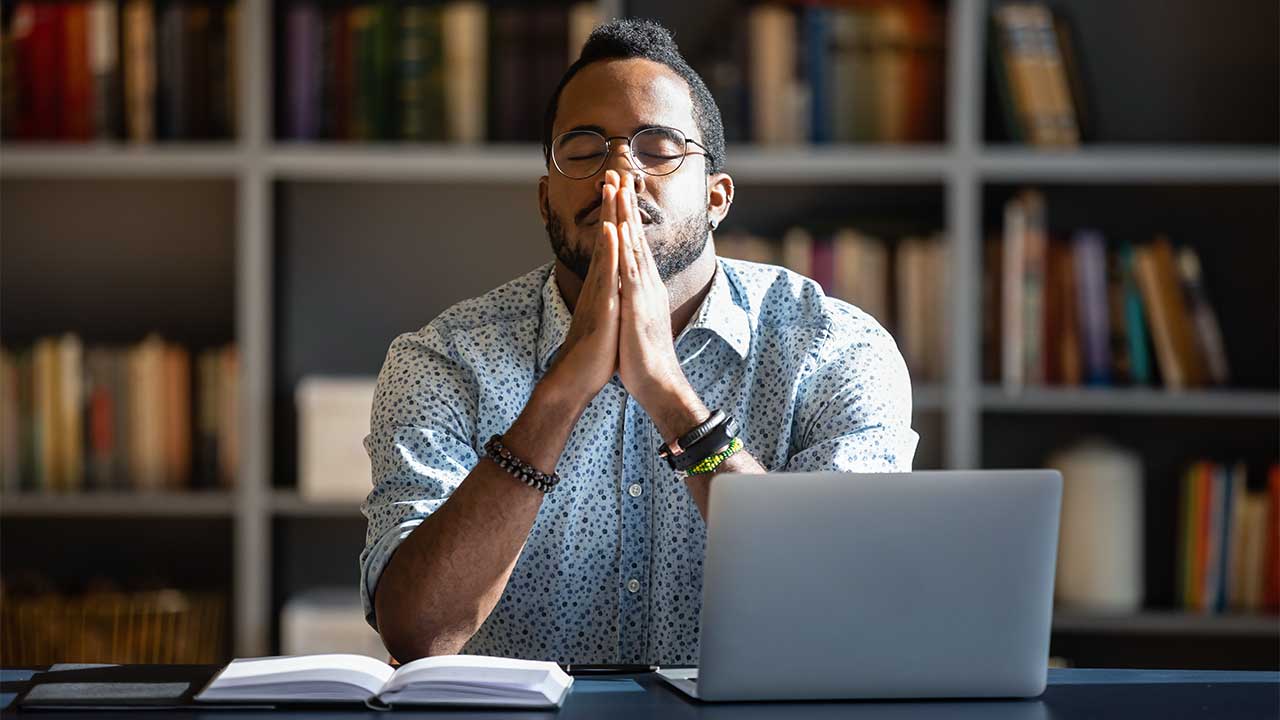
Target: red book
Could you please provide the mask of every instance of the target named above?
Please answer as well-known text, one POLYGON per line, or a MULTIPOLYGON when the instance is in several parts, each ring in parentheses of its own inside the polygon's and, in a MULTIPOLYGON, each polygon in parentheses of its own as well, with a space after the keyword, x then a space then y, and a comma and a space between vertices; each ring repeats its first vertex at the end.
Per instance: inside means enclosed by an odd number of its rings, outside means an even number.
POLYGON ((1280 536, 1280 474, 1280 465, 1273 465, 1269 471, 1268 482, 1268 516, 1266 524, 1265 573, 1263 591, 1263 606, 1273 612, 1280 610, 1280 536))
POLYGON ((1196 543, 1197 554, 1195 560, 1195 583, 1193 587, 1193 609, 1203 611, 1208 609, 1205 587, 1205 579, 1208 568, 1210 528, 1212 524, 1213 464, 1209 462, 1200 462, 1197 469, 1197 504, 1195 511, 1199 516, 1196 528, 1198 535, 1196 543))
POLYGON ((26 139, 55 139, 58 133, 62 78, 62 6, 43 3, 32 3, 31 24, 26 40, 22 43, 18 60, 21 75, 20 104, 26 107, 21 114, 20 136, 26 139))
POLYGON ((90 140, 93 134, 92 100, 93 96, 93 78, 89 67, 88 48, 88 7, 80 3, 62 4, 62 23, 63 79, 61 89, 59 138, 73 140, 90 140))
POLYGON ((830 236, 815 238, 812 244, 812 251, 811 276, 823 289, 825 294, 832 295, 834 287, 834 260, 833 249, 830 236))

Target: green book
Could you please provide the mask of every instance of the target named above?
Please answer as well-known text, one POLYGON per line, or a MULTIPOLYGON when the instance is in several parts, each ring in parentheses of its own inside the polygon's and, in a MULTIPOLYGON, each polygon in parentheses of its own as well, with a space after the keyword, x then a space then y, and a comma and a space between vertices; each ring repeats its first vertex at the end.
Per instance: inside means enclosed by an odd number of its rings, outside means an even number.
POLYGON ((437 6, 414 4, 401 9, 399 44, 399 131, 401 139, 415 141, 439 141, 444 139, 443 76, 443 62, 441 24, 441 9, 437 6))
POLYGON ((1119 253, 1123 277, 1124 313, 1129 345, 1128 351, 1130 368, 1130 376, 1134 385, 1150 385, 1153 381, 1150 354, 1141 296, 1136 280, 1133 249, 1129 242, 1121 242, 1119 253))
POLYGON ((367 141, 392 139, 390 116, 391 87, 393 80, 391 61, 393 51, 396 14, 393 4, 386 3, 377 5, 362 5, 352 9, 349 19, 355 70, 355 101, 352 108, 352 134, 354 140, 367 141))

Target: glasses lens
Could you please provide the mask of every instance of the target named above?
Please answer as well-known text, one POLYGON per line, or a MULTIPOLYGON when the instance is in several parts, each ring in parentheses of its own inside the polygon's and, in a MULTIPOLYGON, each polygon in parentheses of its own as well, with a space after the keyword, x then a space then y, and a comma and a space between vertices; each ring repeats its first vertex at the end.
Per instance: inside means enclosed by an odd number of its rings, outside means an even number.
POLYGON ((607 143, 601 135, 590 131, 575 131, 561 135, 553 145, 552 152, 557 168, 565 175, 572 178, 584 178, 593 175, 600 167, 607 152, 607 143))
POLYGON ((631 150, 635 160, 645 172, 655 175, 669 174, 678 169, 684 159, 686 147, 686 139, 680 131, 673 128, 660 127, 647 129, 637 134, 634 138, 631 150))

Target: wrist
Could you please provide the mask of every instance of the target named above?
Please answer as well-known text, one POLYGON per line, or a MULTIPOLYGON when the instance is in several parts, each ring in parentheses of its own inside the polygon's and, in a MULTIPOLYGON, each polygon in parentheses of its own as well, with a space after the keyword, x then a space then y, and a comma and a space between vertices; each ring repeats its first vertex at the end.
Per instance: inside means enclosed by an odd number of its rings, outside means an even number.
POLYGON ((531 395, 530 404, 535 401, 556 411, 569 414, 575 419, 583 412, 590 403, 595 394, 581 387, 573 381, 572 373, 567 373, 558 365, 553 365, 543 377, 535 385, 531 395))
POLYGON ((705 421, 711 416, 711 412, 688 384, 684 382, 683 387, 678 385, 665 390, 657 397, 652 410, 646 409, 665 443, 670 444, 681 436, 705 421))
POLYGON ((566 443, 586 405, 570 388, 545 378, 536 384, 524 409, 503 435, 503 443, 514 453, 547 475, 555 472, 557 463, 566 443))

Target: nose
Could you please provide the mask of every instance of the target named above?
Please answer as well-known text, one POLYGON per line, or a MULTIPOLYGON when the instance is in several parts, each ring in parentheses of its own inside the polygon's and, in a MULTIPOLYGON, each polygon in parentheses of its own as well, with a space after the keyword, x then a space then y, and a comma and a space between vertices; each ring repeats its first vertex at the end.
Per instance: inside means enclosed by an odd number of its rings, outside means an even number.
POLYGON ((637 196, 641 196, 646 186, 646 174, 640 170, 633 164, 630 154, 630 148, 628 142, 620 139, 609 143, 609 152, 602 167, 599 171, 596 192, 602 192, 605 181, 605 172, 610 169, 614 169, 621 177, 623 186, 630 182, 637 196))

